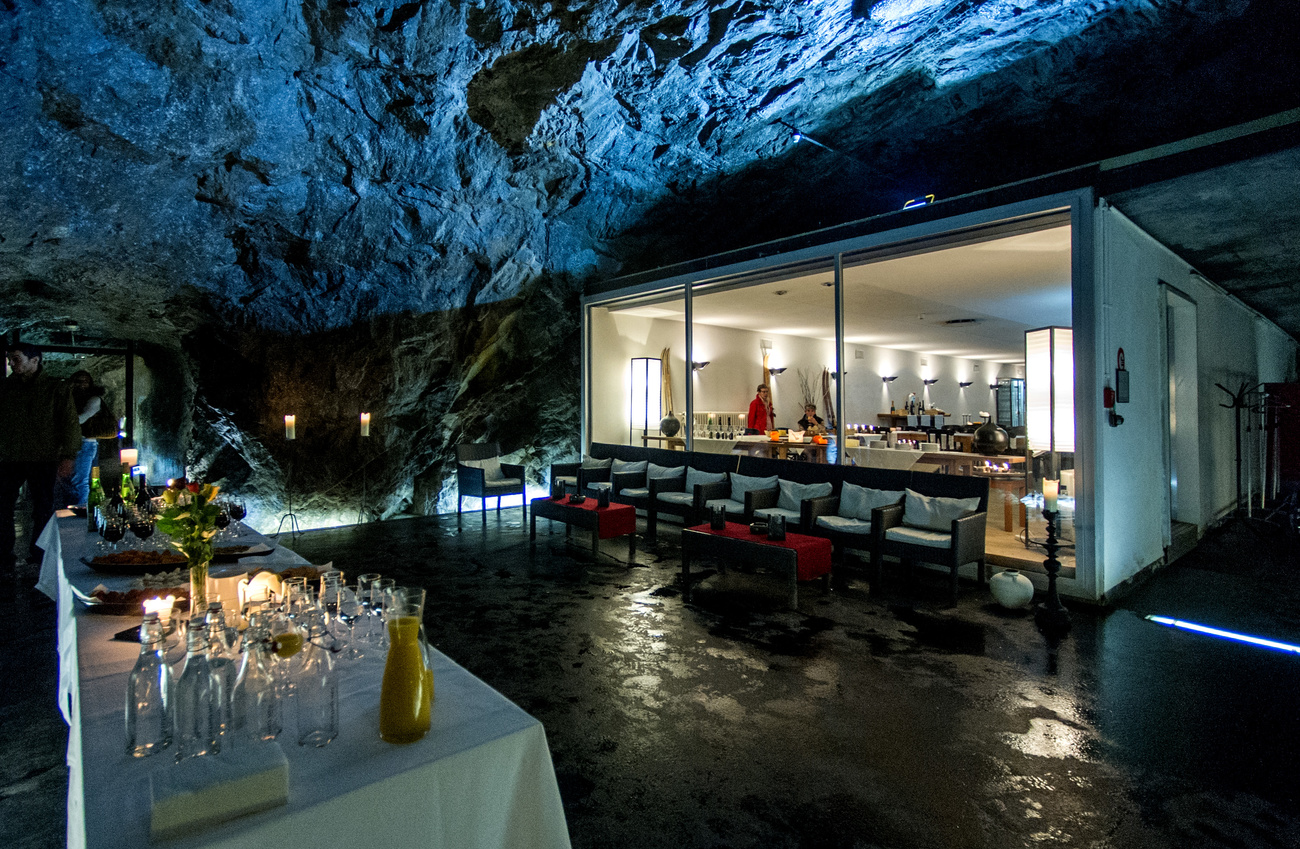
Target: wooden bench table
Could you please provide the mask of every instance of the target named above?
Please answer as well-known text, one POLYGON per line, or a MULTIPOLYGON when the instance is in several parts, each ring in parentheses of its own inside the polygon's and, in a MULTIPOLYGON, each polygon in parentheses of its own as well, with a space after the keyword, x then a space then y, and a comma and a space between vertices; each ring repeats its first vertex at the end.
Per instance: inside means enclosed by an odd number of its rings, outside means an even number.
POLYGON ((682 575, 684 600, 689 601, 691 589, 690 567, 692 558, 710 556, 720 560, 724 575, 726 561, 737 561, 778 571, 788 578, 790 608, 797 607, 798 582, 822 578, 823 590, 829 590, 832 558, 832 545, 829 539, 789 532, 783 541, 769 540, 765 534, 751 534, 748 525, 727 521, 725 530, 713 531, 708 523, 685 529, 682 533, 682 575))

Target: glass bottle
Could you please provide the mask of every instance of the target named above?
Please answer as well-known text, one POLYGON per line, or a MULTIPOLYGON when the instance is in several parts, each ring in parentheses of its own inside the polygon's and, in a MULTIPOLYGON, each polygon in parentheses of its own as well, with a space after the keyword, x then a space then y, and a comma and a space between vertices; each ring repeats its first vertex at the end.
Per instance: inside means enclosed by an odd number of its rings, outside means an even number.
POLYGON ((231 694, 231 728, 228 737, 234 745, 241 746, 275 739, 283 728, 283 704, 279 697, 279 687, 273 669, 273 644, 268 626, 260 615, 251 615, 245 634, 245 649, 241 666, 231 694))
POLYGON ((89 533, 96 533, 98 529, 97 520, 97 512, 107 500, 101 484, 99 466, 94 466, 91 471, 91 481, 87 501, 87 520, 89 533))
POLYGON ((163 629, 157 613, 147 613, 140 629, 141 650, 128 680, 125 717, 127 753, 134 757, 143 757, 157 753, 171 745, 173 733, 171 673, 164 656, 165 645, 163 629))
POLYGON ((326 630, 322 611, 312 606, 306 613, 308 635, 301 652, 301 661, 296 668, 294 685, 299 745, 321 747, 333 740, 338 734, 338 678, 331 646, 333 642, 326 630))
POLYGON ((142 515, 148 515, 151 511, 152 504, 148 489, 146 475, 142 472, 140 478, 140 483, 135 495, 135 505, 140 510, 142 515))
POLYGON ((220 679, 224 698, 220 706, 221 710, 220 725, 223 734, 230 726, 230 700, 239 666, 239 659, 232 647, 230 629, 226 625, 222 601, 217 600, 209 602, 205 620, 207 631, 207 647, 208 661, 214 675, 220 679))
POLYGON ((208 659, 208 631, 203 617, 197 616, 190 619, 187 634, 187 653, 177 680, 174 703, 175 711, 177 759, 218 753, 220 749, 222 707, 224 700, 221 678, 213 672, 208 659))

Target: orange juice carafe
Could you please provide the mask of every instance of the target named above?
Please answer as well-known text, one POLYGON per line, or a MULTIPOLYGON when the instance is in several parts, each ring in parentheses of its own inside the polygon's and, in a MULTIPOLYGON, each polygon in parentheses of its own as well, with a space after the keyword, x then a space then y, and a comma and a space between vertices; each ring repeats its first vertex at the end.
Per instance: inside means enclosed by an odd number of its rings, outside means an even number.
POLYGON ((381 739, 391 743, 411 743, 420 740, 430 729, 434 685, 431 664, 422 635, 422 625, 425 589, 399 587, 392 590, 387 625, 390 646, 388 651, 381 691, 379 724, 381 739))

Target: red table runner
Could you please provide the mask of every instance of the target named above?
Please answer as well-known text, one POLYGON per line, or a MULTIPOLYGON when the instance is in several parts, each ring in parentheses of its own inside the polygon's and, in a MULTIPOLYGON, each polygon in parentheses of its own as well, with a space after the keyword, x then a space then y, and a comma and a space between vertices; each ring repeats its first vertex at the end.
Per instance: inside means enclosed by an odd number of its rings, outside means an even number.
POLYGON ((797 578, 801 581, 813 580, 830 572, 832 564, 832 545, 829 539, 791 532, 787 532, 786 539, 781 541, 769 540, 765 534, 753 534, 747 525, 728 521, 724 531, 712 530, 708 523, 693 527, 689 530, 795 550, 797 554, 797 578))
POLYGON ((597 508, 597 498, 587 497, 582 504, 570 504, 566 495, 565 497, 548 499, 553 503, 560 504, 567 508, 598 513, 598 529, 597 534, 599 539, 608 539, 636 532, 636 511, 632 505, 611 503, 605 508, 597 508))

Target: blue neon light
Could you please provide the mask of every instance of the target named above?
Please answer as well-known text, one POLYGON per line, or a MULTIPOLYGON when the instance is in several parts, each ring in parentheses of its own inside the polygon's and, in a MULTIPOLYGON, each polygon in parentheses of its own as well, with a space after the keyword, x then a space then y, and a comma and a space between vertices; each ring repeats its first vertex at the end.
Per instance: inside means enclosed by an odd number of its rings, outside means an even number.
POLYGON ((1217 637, 1290 653, 1300 654, 1300 646, 1292 644, 1234 632, 1186 621, 1163 616, 1147 615, 1145 619, 1164 625, 1217 637))
POLYGON ((927 205, 934 202, 935 198, 935 194, 928 194, 922 197, 909 200, 904 204, 903 208, 904 210, 916 208, 927 205))

